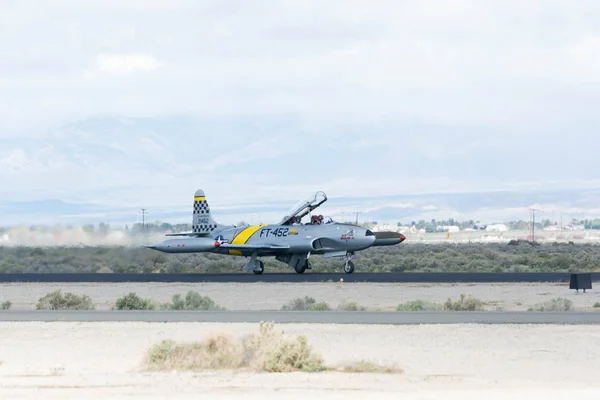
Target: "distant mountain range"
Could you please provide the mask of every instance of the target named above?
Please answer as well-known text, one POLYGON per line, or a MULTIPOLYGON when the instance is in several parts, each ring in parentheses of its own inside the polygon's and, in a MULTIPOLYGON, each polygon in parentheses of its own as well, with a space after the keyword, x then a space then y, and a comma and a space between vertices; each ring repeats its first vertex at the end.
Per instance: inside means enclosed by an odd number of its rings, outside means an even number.
MULTIPOLYGON (((530 219, 529 208, 536 208, 536 220, 548 218, 554 221, 562 220, 593 218, 600 216, 600 190, 548 190, 543 191, 505 191, 501 192, 406 195, 362 197, 345 197, 331 198, 315 212, 330 216, 337 220, 354 221, 357 217, 359 222, 374 221, 381 223, 393 223, 402 222, 408 225, 411 221, 453 218, 458 221, 471 220, 490 223, 530 219)), ((141 209, 136 207, 110 207, 97 204, 69 202, 54 199, 19 202, 3 202, 0 206, 3 226, 21 224, 29 225, 58 223, 79 225, 104 222, 119 225, 130 225, 141 221, 141 209)), ((209 196, 209 202, 214 217, 218 222, 235 224, 241 221, 249 223, 277 222, 298 199, 234 205, 209 196)), ((147 206, 145 220, 174 223, 191 222, 191 199, 182 199, 182 205, 171 210, 147 206)))
POLYGON ((596 147, 586 146, 564 163, 555 163, 552 152, 527 154, 528 144, 511 145, 496 134, 474 142, 476 131, 443 135, 443 128, 411 123, 356 125, 326 127, 287 117, 250 117, 244 118, 196 118, 190 117, 134 118, 107 117, 91 119, 63 126, 44 134, 0 137, 0 226, 105 223, 127 226, 141 221, 141 208, 146 208, 147 220, 175 223, 191 221, 191 203, 194 190, 205 189, 216 220, 225 223, 276 222, 298 200, 316 190, 322 190, 332 197, 318 212, 339 220, 390 223, 437 219, 473 220, 488 223, 529 219, 529 207, 539 209, 535 218, 582 219, 600 216, 600 185, 595 168, 586 168, 594 163, 596 147), (538 166, 531 173, 528 164, 538 166), (535 178, 536 185, 526 183, 535 178))

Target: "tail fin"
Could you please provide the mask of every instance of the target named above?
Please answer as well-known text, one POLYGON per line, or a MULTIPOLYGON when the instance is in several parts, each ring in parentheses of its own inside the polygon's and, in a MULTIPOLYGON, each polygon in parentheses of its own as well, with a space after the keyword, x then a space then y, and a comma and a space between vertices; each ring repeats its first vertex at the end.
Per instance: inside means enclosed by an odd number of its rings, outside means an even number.
POLYGON ((193 233, 202 234, 209 234, 217 228, 218 224, 211 218, 210 210, 204 191, 199 189, 195 193, 194 197, 192 229, 193 233))

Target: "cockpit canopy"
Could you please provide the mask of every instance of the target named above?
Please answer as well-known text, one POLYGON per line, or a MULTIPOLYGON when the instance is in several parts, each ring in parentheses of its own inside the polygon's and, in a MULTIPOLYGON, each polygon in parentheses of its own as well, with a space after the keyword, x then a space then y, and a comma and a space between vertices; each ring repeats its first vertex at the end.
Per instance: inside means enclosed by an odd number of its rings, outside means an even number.
MULTIPOLYGON (((287 212, 285 216, 279 223, 283 225, 297 224, 301 223, 302 218, 327 201, 327 197, 325 193, 321 191, 317 191, 306 199, 299 202, 287 212)), ((310 218, 312 224, 314 217, 320 217, 318 216, 314 216, 310 218)), ((321 216, 322 220, 324 218, 321 216)), ((314 220, 316 222, 318 221, 314 220)))
MULTIPOLYGON (((317 215, 313 215, 309 218, 311 219, 304 224, 309 225, 315 225, 332 224, 336 222, 329 216, 317 215)), ((290 224, 295 225, 301 225, 302 223, 302 218, 301 218, 297 216, 296 217, 292 217, 290 220, 290 224)))

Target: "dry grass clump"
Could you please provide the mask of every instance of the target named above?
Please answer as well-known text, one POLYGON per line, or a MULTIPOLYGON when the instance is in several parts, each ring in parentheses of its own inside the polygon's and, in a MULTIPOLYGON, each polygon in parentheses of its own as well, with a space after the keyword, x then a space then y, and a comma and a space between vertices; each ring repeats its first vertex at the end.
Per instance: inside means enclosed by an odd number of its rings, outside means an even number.
POLYGON ((349 302, 345 300, 344 300, 338 305, 337 310, 340 311, 365 311, 368 309, 365 307, 360 305, 356 302, 349 302))
POLYGON ((399 304, 396 309, 398 311, 411 311, 415 312, 420 311, 442 311, 444 308, 444 306, 440 304, 425 301, 421 300, 415 300, 413 301, 407 301, 409 302, 399 304))
POLYGON ((150 370, 187 370, 242 369, 271 372, 289 372, 296 371, 315 372, 325 370, 322 358, 314 354, 305 337, 286 338, 281 330, 275 330, 273 323, 261 323, 259 332, 241 340, 235 338, 227 334, 218 334, 210 336, 202 342, 179 344, 169 340, 164 341, 153 347, 150 351, 147 358, 147 365, 150 370))
POLYGON ((142 298, 135 293, 131 292, 119 298, 118 298, 113 309, 118 310, 154 310, 157 308, 154 300, 142 298))
POLYGON ((190 343, 178 344, 171 340, 166 340, 156 345, 150 350, 147 362, 150 370, 176 370, 237 369, 243 367, 244 355, 243 346, 231 337, 223 334, 218 334, 207 338, 204 342, 198 343, 190 343))
POLYGON ((165 340, 152 347, 146 355, 145 366, 149 371, 176 371, 233 370, 244 370, 260 372, 273 372, 277 373, 301 371, 306 372, 338 371, 353 373, 403 373, 401 369, 381 366, 371 362, 362 361, 344 366, 338 369, 326 366, 321 356, 314 353, 305 336, 285 337, 283 330, 276 329, 273 323, 261 323, 259 331, 241 339, 236 338, 229 334, 220 333, 211 335, 199 342, 185 343, 177 343, 171 340, 165 340))
POLYGON ((571 311, 572 309, 573 302, 570 300, 558 297, 559 298, 554 298, 545 302, 540 303, 536 304, 528 309, 528 311, 549 312, 562 312, 571 311))
POLYGON ((215 303, 214 300, 207 296, 203 296, 195 291, 188 291, 184 298, 181 294, 177 294, 172 297, 172 302, 162 305, 161 308, 171 310, 187 310, 220 311, 226 310, 226 308, 215 303))
POLYGON ((184 298, 180 293, 173 296, 171 303, 160 304, 153 300, 148 298, 143 298, 132 292, 117 299, 113 309, 118 310, 154 310, 158 309, 167 310, 199 310, 203 311, 216 310, 225 310, 225 308, 215 303, 210 297, 202 295, 195 291, 188 291, 184 298))
POLYGON ((360 361, 343 367, 341 370, 342 372, 355 373, 374 373, 397 374, 401 374, 405 372, 399 368, 388 367, 377 364, 372 362, 366 361, 360 361))
POLYGON ((283 306, 282 307, 282 311, 330 311, 331 307, 325 302, 321 302, 317 303, 315 299, 306 295, 303 299, 299 297, 292 300, 283 306))
POLYGON ((449 298, 444 305, 444 311, 483 311, 483 302, 475 298, 473 298, 470 294, 467 298, 464 294, 461 294, 460 299, 454 302, 449 298))
POLYGON ((434 303, 421 300, 415 300, 399 304, 396 309, 398 311, 411 311, 415 312, 424 311, 483 311, 483 301, 461 293, 460 299, 453 302, 450 298, 443 304, 434 303))
MULTIPOLYGON (((283 306, 281 310, 288 311, 332 311, 331 306, 325 302, 317 302, 314 298, 307 296, 303 298, 299 297, 292 300, 283 306)), ((367 311, 366 307, 360 305, 356 302, 351 302, 344 300, 336 307, 336 311, 367 311)))
POLYGON ((325 302, 321 302, 312 304, 308 307, 308 311, 331 311, 331 308, 329 304, 325 302))
POLYGON ((67 292, 63 294, 61 290, 59 289, 47 294, 39 299, 35 309, 40 310, 93 310, 94 308, 90 297, 86 295, 78 295, 73 293, 67 292))
POLYGON ((309 345, 305 336, 298 336, 292 339, 284 337, 284 330, 275 330, 273 323, 261 323, 259 333, 250 335, 243 343, 245 350, 245 358, 254 369, 270 372, 289 372, 296 371, 315 372, 325 370, 321 356, 315 355, 309 345))

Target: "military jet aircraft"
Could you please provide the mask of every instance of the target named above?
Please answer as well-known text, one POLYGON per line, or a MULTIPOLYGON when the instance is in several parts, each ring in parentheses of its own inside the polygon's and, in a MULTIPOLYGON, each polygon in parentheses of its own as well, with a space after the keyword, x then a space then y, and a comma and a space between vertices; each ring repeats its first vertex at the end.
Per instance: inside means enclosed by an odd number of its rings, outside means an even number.
POLYGON ((244 269, 261 275, 264 271, 264 264, 258 257, 274 256, 277 260, 286 264, 300 274, 311 268, 309 261, 310 255, 321 255, 325 257, 341 257, 345 258, 343 270, 347 273, 353 273, 355 268, 352 260, 355 252, 376 246, 384 246, 400 244, 406 239, 405 235, 394 232, 374 232, 358 225, 334 222, 330 217, 325 218, 321 215, 310 215, 314 210, 327 201, 325 192, 318 191, 305 200, 298 203, 276 224, 266 224, 239 226, 220 225, 212 218, 209 206, 203 190, 197 190, 194 196, 193 209, 192 232, 168 233, 167 236, 177 236, 181 238, 165 240, 161 243, 146 247, 166 253, 180 253, 207 252, 219 254, 250 257, 244 269), (302 219, 309 214, 309 222, 302 223, 302 219))

